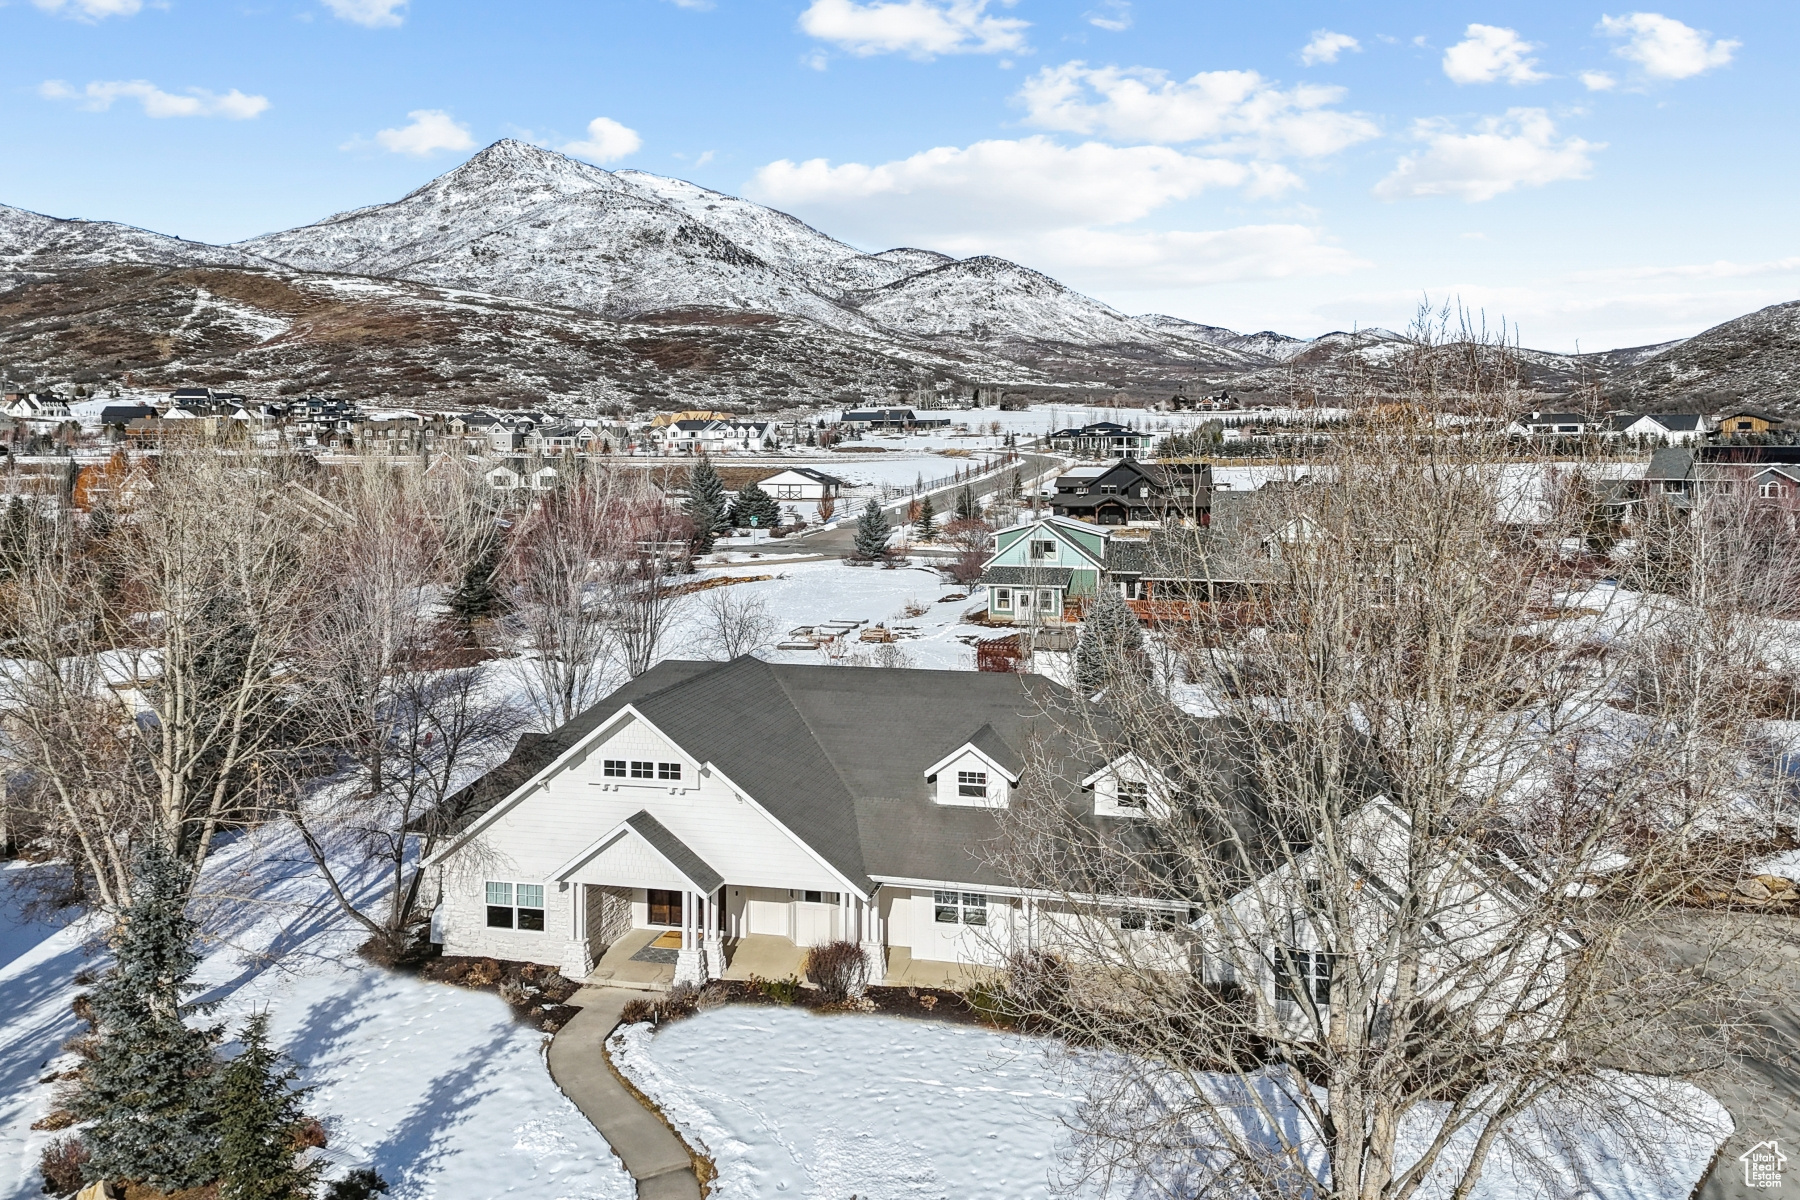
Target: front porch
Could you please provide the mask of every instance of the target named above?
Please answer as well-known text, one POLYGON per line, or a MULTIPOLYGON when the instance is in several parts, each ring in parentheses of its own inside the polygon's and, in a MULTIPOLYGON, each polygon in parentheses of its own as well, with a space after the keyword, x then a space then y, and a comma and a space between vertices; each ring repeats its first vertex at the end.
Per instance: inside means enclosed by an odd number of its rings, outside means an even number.
MULTIPOLYGON (((656 928, 630 930, 605 950, 584 982, 591 985, 664 993, 674 986, 678 945, 656 945, 660 942, 679 943, 680 931, 656 928)), ((724 967, 717 977, 730 980, 805 978, 806 948, 780 936, 751 934, 722 940, 724 967)), ((871 982, 879 985, 963 989, 986 979, 990 973, 983 968, 968 964, 914 958, 904 946, 886 949, 886 972, 871 982)))

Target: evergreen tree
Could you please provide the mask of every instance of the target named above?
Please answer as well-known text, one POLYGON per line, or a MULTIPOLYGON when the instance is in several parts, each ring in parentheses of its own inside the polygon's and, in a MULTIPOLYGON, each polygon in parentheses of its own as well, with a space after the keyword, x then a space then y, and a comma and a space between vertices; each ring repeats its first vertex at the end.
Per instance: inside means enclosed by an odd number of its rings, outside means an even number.
POLYGON ((730 530, 727 514, 727 503, 724 486, 708 457, 703 456, 690 472, 686 513, 693 523, 697 549, 703 553, 711 550, 715 537, 730 530))
POLYGON ((934 506, 929 495, 925 495, 920 499, 914 530, 916 538, 921 541, 931 541, 936 534, 934 506))
POLYGON ((505 538, 497 521, 479 553, 473 556, 455 590, 448 599, 447 606, 451 615, 463 630, 465 638, 469 636, 476 621, 496 617, 504 608, 503 597, 495 584, 505 549, 505 538))
POLYGON ((241 1032, 242 1052, 220 1069, 215 1096, 219 1138, 220 1200, 309 1200, 318 1174, 317 1166, 298 1163, 297 1135, 305 1119, 300 1104, 308 1090, 292 1086, 299 1072, 286 1056, 269 1044, 266 1013, 254 1015, 241 1032))
POLYGON ((886 545, 890 528, 878 502, 871 497, 858 520, 854 544, 854 551, 857 557, 866 560, 876 560, 886 556, 886 545))
POLYGON ((737 528, 771 529, 779 524, 780 514, 778 504, 766 491, 753 484, 739 491, 731 509, 730 524, 737 528))
POLYGON ((1148 663, 1143 646, 1143 635, 1137 619, 1117 587, 1103 584, 1092 599, 1083 618, 1075 654, 1074 673, 1076 689, 1084 695, 1091 695, 1127 678, 1141 678, 1147 673, 1148 663))
POLYGON ((976 504, 970 488, 965 485, 958 493, 955 510, 956 520, 968 520, 976 518, 976 504))
POLYGON ((133 864, 133 895, 113 934, 116 965, 92 990, 91 1003, 98 1035, 94 1056, 85 1068, 74 1108, 77 1118, 91 1123, 82 1135, 92 1154, 84 1170, 88 1180, 136 1180, 164 1191, 204 1185, 217 1176, 217 1131, 209 1097, 218 1029, 190 1029, 185 1019, 197 1010, 185 999, 198 988, 189 981, 198 963, 194 925, 185 912, 189 872, 184 864, 158 842, 141 849, 133 864))

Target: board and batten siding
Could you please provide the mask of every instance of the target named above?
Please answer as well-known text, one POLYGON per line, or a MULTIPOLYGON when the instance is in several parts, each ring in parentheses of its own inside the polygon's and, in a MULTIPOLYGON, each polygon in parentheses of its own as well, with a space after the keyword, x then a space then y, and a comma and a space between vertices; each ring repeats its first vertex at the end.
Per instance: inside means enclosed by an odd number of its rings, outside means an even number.
MULTIPOLYGON (((584 849, 639 810, 646 810, 724 877, 728 886, 841 891, 841 881, 783 830, 716 776, 706 777, 679 749, 643 722, 631 719, 570 763, 440 863, 445 952, 557 963, 572 932, 573 886, 558 886, 550 875, 584 849), (545 884, 546 928, 543 933, 487 928, 484 885, 488 880, 545 884), (606 758, 682 762, 681 782, 607 778, 601 765, 606 758)), ((583 871, 575 879, 596 884, 625 884, 583 871)), ((634 924, 645 920, 640 905, 634 905, 634 924)))

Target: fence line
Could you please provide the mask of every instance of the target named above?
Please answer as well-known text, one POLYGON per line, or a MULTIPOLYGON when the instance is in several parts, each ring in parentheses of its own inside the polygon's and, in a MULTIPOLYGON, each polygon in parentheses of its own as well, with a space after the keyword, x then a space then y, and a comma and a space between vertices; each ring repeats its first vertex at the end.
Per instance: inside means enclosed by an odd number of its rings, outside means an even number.
POLYGON ((957 472, 927 481, 917 481, 911 485, 880 484, 880 499, 884 501, 907 495, 915 495, 966 482, 1022 461, 1015 452, 1009 451, 1002 456, 963 472, 957 472))

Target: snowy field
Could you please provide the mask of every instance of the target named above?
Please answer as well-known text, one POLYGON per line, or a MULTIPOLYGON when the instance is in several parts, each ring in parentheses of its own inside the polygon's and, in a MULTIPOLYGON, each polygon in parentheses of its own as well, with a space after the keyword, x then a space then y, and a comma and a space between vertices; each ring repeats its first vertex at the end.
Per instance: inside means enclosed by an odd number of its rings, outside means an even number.
MULTIPOLYGON (((733 555, 740 560, 728 567, 702 571, 705 576, 742 577, 765 573, 777 576, 772 580, 728 585, 733 597, 754 597, 766 605, 772 620, 773 638, 757 655, 773 662, 819 664, 828 660, 821 651, 783 651, 772 648, 796 627, 840 620, 913 626, 920 636, 896 643, 908 665, 921 668, 973 670, 973 649, 958 638, 1000 636, 1006 631, 960 624, 962 613, 985 605, 985 593, 978 589, 961 601, 938 603, 940 597, 967 590, 949 583, 938 571, 921 566, 892 569, 853 566, 836 559, 807 562, 762 562, 733 555), (902 610, 911 602, 926 607, 923 615, 907 617, 902 610)), ((701 592, 687 598, 668 644, 673 647, 704 645, 709 592, 701 592)), ((855 642, 853 633, 850 653, 874 653, 879 647, 855 642)))
MULTIPOLYGON (((790 1197, 799 1200, 1050 1200, 1053 1179, 1066 1177, 1066 1121, 1074 1112, 1074 1097, 1041 1041, 977 1028, 865 1015, 819 1017, 794 1009, 728 1006, 662 1027, 630 1026, 611 1039, 614 1061, 719 1168, 715 1200, 790 1197)), ((1472 1200, 1580 1197, 1584 1200, 1683 1200, 1732 1126, 1718 1103, 1687 1085, 1672 1085, 1693 1116, 1690 1129, 1657 1120, 1658 1150, 1646 1158, 1577 1110, 1540 1109, 1515 1123, 1519 1136, 1499 1143, 1472 1200)), ((1420 1190, 1421 1200, 1443 1200, 1453 1180, 1434 1177, 1420 1190)), ((1152 1200, 1148 1187, 1116 1187, 1105 1200, 1152 1200)), ((1101 1200, 1089 1188, 1076 1195, 1101 1200)))
MULTIPOLYGON (((318 1086, 306 1104, 330 1132, 329 1158, 338 1168, 371 1165, 394 1186, 389 1200, 465 1200, 509 1196, 548 1200, 630 1200, 634 1186, 600 1135, 557 1089, 542 1062, 542 1033, 514 1023, 507 1005, 491 994, 428 983, 366 965, 352 953, 365 936, 328 905, 301 848, 279 826, 220 850, 207 866, 196 911, 210 911, 200 999, 220 1005, 211 1018, 235 1028, 253 1011, 269 1011, 273 1039, 305 1065, 302 1082, 318 1086)), ((0 1199, 21 1200, 41 1196, 38 1161, 43 1148, 58 1135, 28 1128, 50 1111, 52 1088, 35 1081, 74 1062, 59 1046, 81 1028, 69 1009, 76 972, 104 968, 82 945, 94 926, 20 922, 20 891, 0 893, 0 1199)), ((16 884, 28 869, 10 863, 2 878, 16 884)))

